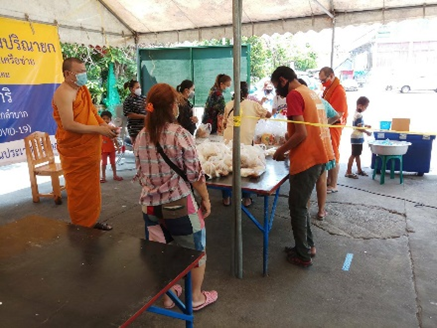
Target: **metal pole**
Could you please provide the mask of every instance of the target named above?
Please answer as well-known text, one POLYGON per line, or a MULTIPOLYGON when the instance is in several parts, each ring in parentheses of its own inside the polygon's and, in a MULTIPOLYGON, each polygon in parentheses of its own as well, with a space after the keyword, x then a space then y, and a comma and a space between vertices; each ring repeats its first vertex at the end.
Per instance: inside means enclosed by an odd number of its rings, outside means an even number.
POLYGON ((330 65, 333 70, 334 68, 334 57, 335 39, 335 27, 336 23, 335 18, 332 18, 332 32, 331 49, 331 58, 330 65))
POLYGON ((233 196, 232 201, 234 213, 233 232, 232 234, 235 239, 233 240, 234 256, 232 256, 232 262, 231 267, 235 268, 233 274, 235 274, 237 278, 242 279, 243 275, 243 255, 242 232, 241 190, 241 173, 240 150, 240 103, 240 76, 241 42, 242 1, 243 0, 233 0, 233 75, 235 96, 234 99, 234 114, 233 139, 233 196))

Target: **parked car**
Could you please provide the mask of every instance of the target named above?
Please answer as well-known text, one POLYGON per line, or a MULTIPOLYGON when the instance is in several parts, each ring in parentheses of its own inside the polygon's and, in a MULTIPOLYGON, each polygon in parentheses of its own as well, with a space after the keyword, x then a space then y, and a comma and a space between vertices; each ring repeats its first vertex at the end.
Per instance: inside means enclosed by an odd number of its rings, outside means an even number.
POLYGON ((423 76, 415 77, 417 78, 412 78, 406 81, 400 81, 400 83, 397 83, 395 88, 394 89, 399 91, 402 93, 407 93, 411 91, 433 91, 437 92, 437 79, 436 77, 432 77, 421 75, 423 76))
POLYGON ((358 91, 358 83, 353 79, 346 79, 341 82, 341 84, 345 90, 346 91, 358 91))

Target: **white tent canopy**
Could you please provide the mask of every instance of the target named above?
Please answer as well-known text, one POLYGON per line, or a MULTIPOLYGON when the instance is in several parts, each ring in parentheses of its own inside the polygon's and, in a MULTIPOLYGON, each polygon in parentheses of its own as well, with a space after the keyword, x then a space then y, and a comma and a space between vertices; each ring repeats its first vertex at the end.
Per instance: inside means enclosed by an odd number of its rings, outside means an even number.
MULTIPOLYGON (((207 39, 232 38, 232 0, 101 0, 80 0, 70 1, 48 0, 35 0, 29 1, 18 0, 14 1, 0 1, 0 16, 58 25, 61 42, 75 42, 87 44, 114 45, 124 45, 138 43, 157 43, 180 42, 207 39)), ((304 32, 310 30, 318 31, 332 27, 332 20, 323 9, 324 8, 335 17, 336 27, 371 23, 396 21, 413 18, 420 18, 437 16, 437 0, 432 0, 424 4, 424 0, 258 0, 245 0, 243 4, 242 27, 242 35, 247 36, 291 32, 289 33, 304 32)))

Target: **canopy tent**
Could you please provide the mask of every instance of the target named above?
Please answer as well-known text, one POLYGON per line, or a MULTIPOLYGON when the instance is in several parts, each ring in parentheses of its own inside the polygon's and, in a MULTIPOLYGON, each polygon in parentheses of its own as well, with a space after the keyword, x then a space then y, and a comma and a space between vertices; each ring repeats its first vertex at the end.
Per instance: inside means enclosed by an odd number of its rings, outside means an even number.
MULTIPOLYGON (((169 1, 155 0, 75 0, 74 2, 54 0, 37 0, 27 1, 19 0, 0 3, 0 16, 58 25, 61 41, 115 46, 139 43, 170 43, 208 39, 233 38, 232 22, 232 0, 173 0, 169 1)), ((246 36, 291 32, 289 33, 304 32, 310 30, 319 31, 334 26, 327 12, 334 16, 336 27, 369 23, 397 21, 407 19, 437 16, 437 0, 431 0, 426 3, 422 0, 269 0, 252 0, 243 2, 241 35, 246 36)))
MULTIPOLYGON (((35 0, 31 1, 17 1, 0 4, 0 16, 28 20, 30 25, 34 22, 54 24, 58 26, 61 41, 114 46, 143 43, 168 43, 227 37, 234 39, 234 83, 235 97, 239 100, 241 36, 247 36, 289 32, 293 33, 359 24, 386 22, 415 18, 437 16, 437 0, 433 0, 426 4, 418 0, 288 0, 252 0, 245 2, 244 8, 241 0, 167 0, 75 0, 73 5, 69 1, 47 0, 35 0)), ((231 268, 237 277, 242 278, 243 274, 241 210, 240 206, 234 206, 231 268)), ((234 170, 233 187, 239 192, 234 192, 233 204, 239 204, 241 183, 240 176, 239 127, 236 123, 234 128, 233 153, 233 166, 234 170)), ((239 102, 235 102, 234 116, 239 117, 240 113, 239 102)))

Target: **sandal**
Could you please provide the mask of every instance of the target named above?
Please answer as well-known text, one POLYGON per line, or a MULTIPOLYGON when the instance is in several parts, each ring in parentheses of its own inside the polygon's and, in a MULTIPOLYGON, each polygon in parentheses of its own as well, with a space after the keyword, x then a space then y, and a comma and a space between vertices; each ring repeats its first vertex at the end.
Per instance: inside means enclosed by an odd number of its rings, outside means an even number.
POLYGON ((338 191, 339 190, 333 189, 327 189, 327 194, 337 193, 338 191))
POLYGON ((309 261, 305 261, 301 259, 295 254, 289 253, 286 260, 292 264, 299 266, 303 268, 307 268, 311 266, 312 264, 312 260, 310 259, 309 261))
MULTIPOLYGON (((179 284, 175 284, 171 289, 173 289, 174 294, 179 298, 182 294, 182 288, 179 284)), ((172 304, 168 306, 163 305, 165 309, 170 309, 174 308, 175 304, 173 301, 172 304)))
POLYGON ((366 172, 362 171, 358 172, 355 174, 362 176, 368 176, 368 174, 366 172))
POLYGON ((103 223, 97 222, 94 226, 93 228, 96 229, 101 230, 108 231, 113 229, 112 226, 108 225, 107 223, 103 223))
POLYGON ((326 218, 328 214, 327 211, 324 211, 324 215, 321 215, 317 214, 316 219, 321 221, 325 219, 326 218))
POLYGON ((202 293, 205 297, 205 302, 199 305, 192 308, 193 311, 198 311, 213 303, 217 301, 218 297, 218 295, 217 291, 213 291, 215 290, 211 291, 202 291, 202 293))
POLYGON ((345 177, 354 179, 358 179, 358 176, 355 174, 351 173, 349 174, 345 174, 345 177))
MULTIPOLYGON (((295 249, 295 247, 288 247, 288 246, 284 248, 284 250, 287 254, 288 255, 293 255, 291 254, 297 255, 295 249)), ((310 247, 310 251, 308 253, 312 258, 316 256, 316 248, 317 247, 314 246, 310 247)))
POLYGON ((231 198, 229 197, 225 197, 227 198, 223 198, 222 202, 224 206, 230 206, 231 204, 231 198))
POLYGON ((101 178, 100 181, 100 183, 105 183, 108 181, 104 178, 101 178))
POLYGON ((113 179, 115 181, 121 181, 124 179, 122 177, 118 176, 114 176, 113 179))
POLYGON ((243 198, 243 206, 247 208, 251 207, 253 203, 253 199, 250 197, 248 198, 243 198), (246 206, 245 201, 246 201, 248 200, 249 202, 246 206))

